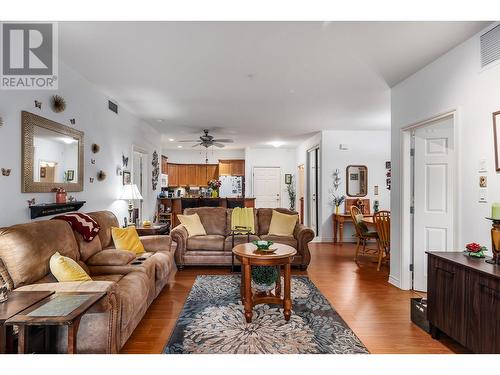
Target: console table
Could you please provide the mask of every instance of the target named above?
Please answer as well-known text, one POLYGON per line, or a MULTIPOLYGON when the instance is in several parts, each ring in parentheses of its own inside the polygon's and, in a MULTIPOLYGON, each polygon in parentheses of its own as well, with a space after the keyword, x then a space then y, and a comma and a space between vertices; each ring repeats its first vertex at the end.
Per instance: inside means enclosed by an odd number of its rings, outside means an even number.
MULTIPOLYGON (((334 213, 332 216, 333 228, 333 239, 334 243, 342 243, 343 241, 343 231, 344 223, 349 222, 353 223, 352 222, 352 218, 350 214, 338 214, 334 213)), ((364 214, 364 217, 370 217, 373 215, 369 214, 364 214)))
POLYGON ((461 252, 428 252, 428 292, 427 296, 428 304, 427 315, 430 325, 432 337, 438 340, 440 332, 444 332, 462 345, 477 353, 500 353, 500 266, 486 263, 484 258, 480 259, 466 256, 461 252))

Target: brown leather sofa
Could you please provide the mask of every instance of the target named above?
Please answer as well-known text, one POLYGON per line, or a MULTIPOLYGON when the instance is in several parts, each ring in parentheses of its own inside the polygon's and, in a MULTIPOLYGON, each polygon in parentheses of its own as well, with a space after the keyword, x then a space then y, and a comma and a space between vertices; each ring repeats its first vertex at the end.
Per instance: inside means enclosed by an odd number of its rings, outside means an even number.
MULTIPOLYGON (((207 234, 203 236, 195 236, 188 238, 188 232, 182 224, 175 227, 171 232, 172 239, 177 243, 177 249, 175 255, 177 265, 181 268, 187 265, 230 265, 232 260, 232 237, 230 233, 232 209, 228 209, 220 207, 201 207, 184 209, 184 214, 188 215, 196 213, 198 214, 207 234)), ((313 230, 297 222, 293 236, 277 236, 268 234, 273 209, 269 208, 254 209, 255 235, 250 235, 250 241, 261 239, 289 245, 297 249, 297 253, 292 264, 306 270, 310 262, 310 253, 307 245, 314 237, 313 230)), ((235 245, 247 242, 247 235, 235 235, 235 245)), ((295 212, 281 208, 276 208, 279 212, 287 214, 298 214, 295 212)))
MULTIPOLYGON (((84 241, 80 234, 73 232, 70 225, 64 221, 56 220, 41 221, 0 228, 0 275, 12 290, 29 290, 106 292, 106 296, 82 317, 77 338, 78 353, 116 353, 121 349, 143 317, 149 306, 167 283, 176 268, 174 259, 175 245, 169 236, 156 236, 140 237, 147 252, 139 256, 129 251, 115 250, 111 235, 111 227, 119 227, 119 222, 112 212, 105 211, 89 213, 99 224, 101 229, 96 237, 90 242, 84 241), (58 282, 50 272, 49 263, 50 258, 56 251, 77 261, 89 274, 93 281, 79 282, 58 282)), ((58 352, 66 352, 65 327, 58 328, 56 348, 58 352)))

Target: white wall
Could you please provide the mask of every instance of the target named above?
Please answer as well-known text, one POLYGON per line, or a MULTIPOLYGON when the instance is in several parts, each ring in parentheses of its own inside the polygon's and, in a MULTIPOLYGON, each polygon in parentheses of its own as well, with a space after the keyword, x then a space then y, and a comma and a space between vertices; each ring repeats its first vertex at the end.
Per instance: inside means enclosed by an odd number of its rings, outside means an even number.
MULTIPOLYGON (((332 174, 335 169, 339 169, 341 180, 337 195, 346 195, 346 169, 348 165, 365 165, 368 169, 368 194, 365 198, 370 199, 370 211, 373 212, 373 203, 375 199, 379 200, 381 210, 390 208, 390 191, 386 189, 386 175, 385 162, 391 160, 391 135, 389 131, 323 131, 321 145, 322 176, 321 181, 321 211, 320 236, 322 241, 333 241, 332 214, 334 210, 329 204, 330 200, 329 190, 332 186, 332 174), (339 144, 344 144, 348 146, 348 150, 340 150, 339 144), (378 184, 379 195, 374 195, 374 188, 378 184)), ((352 226, 344 226, 344 241, 354 241, 352 226)), ((343 204, 339 212, 344 212, 343 204)))
MULTIPOLYGON (((38 91, 34 90, 20 91, 0 90, 0 114, 4 121, 4 126, 0 128, 0 168, 12 168, 11 177, 0 176, 0 226, 7 226, 30 221, 27 200, 35 196, 37 203, 55 202, 55 195, 51 193, 21 193, 21 111, 26 110, 66 125, 70 125, 70 119, 76 118, 75 128, 85 133, 85 149, 84 164, 85 168, 84 191, 77 193, 69 193, 78 199, 87 201, 86 205, 82 208, 82 212, 107 209, 113 211, 122 223, 123 217, 127 216, 127 202, 117 200, 122 188, 122 177, 116 175, 116 168, 122 164, 122 153, 131 156, 132 144, 149 151, 148 175, 151 175, 151 159, 154 150, 161 150, 160 136, 158 132, 120 107, 118 116, 107 109, 107 97, 94 86, 62 62, 59 63, 59 91, 38 91), (56 114, 50 108, 50 96, 58 94, 65 98, 67 105, 66 111, 56 114), (99 169, 107 172, 107 179, 101 183, 95 179, 94 184, 89 183, 89 177, 95 177, 99 169), (91 153, 90 146, 93 142, 101 145, 101 151, 95 155, 91 153), (41 111, 34 107, 34 99, 43 102, 41 111), (95 166, 90 163, 91 157, 97 160, 95 166)), ((156 194, 152 189, 149 177, 149 190, 146 195, 144 204, 145 216, 152 216, 155 210, 156 194)), ((132 162, 130 156, 129 169, 132 162)))
POLYGON ((500 175, 495 172, 492 112, 500 110, 500 64, 481 70, 479 52, 479 37, 480 33, 452 50, 406 80, 394 87, 392 91, 392 163, 393 187, 391 199, 392 213, 391 239, 394 244, 391 248, 391 269, 390 282, 405 289, 410 286, 407 272, 401 272, 401 210, 401 128, 452 110, 456 110, 457 141, 459 181, 458 186, 458 226, 457 230, 459 250, 467 243, 476 241, 491 248, 490 231, 491 223, 484 218, 490 214, 491 202, 500 202, 500 175), (486 158, 488 163, 488 203, 478 203, 478 166, 480 158, 486 158))
POLYGON ((168 157, 168 161, 172 163, 201 164, 205 164, 205 159, 207 156, 209 164, 217 164, 219 160, 244 159, 245 157, 245 150, 243 149, 226 150, 216 149, 212 147, 206 152, 205 148, 201 149, 171 149, 163 148, 163 155, 168 157))
POLYGON ((253 167, 280 167, 281 171, 281 207, 289 208, 289 201, 288 194, 286 191, 285 174, 291 174, 296 177, 297 173, 296 154, 296 149, 280 148, 245 148, 245 163, 246 185, 245 189, 247 197, 253 197, 253 167))

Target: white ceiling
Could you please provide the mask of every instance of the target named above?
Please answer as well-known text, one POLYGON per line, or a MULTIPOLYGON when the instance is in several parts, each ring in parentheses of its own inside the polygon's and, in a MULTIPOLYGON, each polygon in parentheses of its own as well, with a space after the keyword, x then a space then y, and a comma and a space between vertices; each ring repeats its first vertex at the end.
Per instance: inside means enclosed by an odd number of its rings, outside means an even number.
POLYGON ((264 145, 272 141, 285 141, 285 145, 293 145, 315 132, 330 129, 388 129, 390 125, 390 87, 417 71, 447 51, 487 26, 488 22, 64 22, 59 24, 61 59, 103 90, 123 106, 164 133, 166 146, 177 147, 177 142, 168 142, 168 138, 189 139, 201 135, 201 129, 209 128, 217 138, 232 138, 236 141, 230 148, 264 145))

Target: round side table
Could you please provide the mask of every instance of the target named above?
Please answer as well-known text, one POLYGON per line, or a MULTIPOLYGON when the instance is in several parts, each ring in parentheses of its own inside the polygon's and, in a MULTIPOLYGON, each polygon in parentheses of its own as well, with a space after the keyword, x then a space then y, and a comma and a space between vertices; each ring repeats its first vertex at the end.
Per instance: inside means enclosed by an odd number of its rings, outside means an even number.
POLYGON ((274 253, 268 253, 259 251, 255 245, 251 243, 246 243, 235 246, 232 250, 233 254, 241 261, 241 299, 244 306, 246 322, 251 324, 253 312, 253 307, 258 304, 268 303, 282 305, 284 310, 284 316, 286 321, 290 320, 291 312, 291 265, 293 258, 297 252, 293 247, 287 245, 276 243, 271 246, 277 249, 274 253), (273 266, 278 268, 278 279, 274 292, 262 293, 264 292, 253 293, 251 286, 251 266, 273 266), (284 295, 281 297, 281 270, 283 267, 284 291, 284 295))

